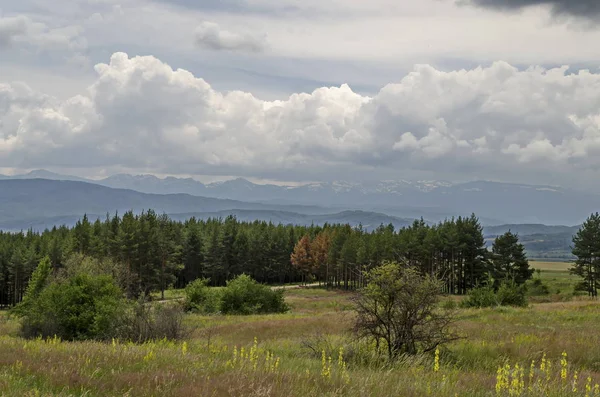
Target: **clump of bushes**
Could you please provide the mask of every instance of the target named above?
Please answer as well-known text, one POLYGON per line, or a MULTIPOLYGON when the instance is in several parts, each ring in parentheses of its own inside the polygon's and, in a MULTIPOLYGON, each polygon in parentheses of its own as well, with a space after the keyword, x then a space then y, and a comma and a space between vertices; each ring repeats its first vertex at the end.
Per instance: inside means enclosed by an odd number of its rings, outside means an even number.
POLYGON ((175 340, 184 339, 189 332, 183 323, 184 319, 184 311, 180 304, 164 304, 152 305, 140 300, 140 301, 130 305, 127 311, 115 322, 114 337, 123 340, 131 341, 135 343, 141 343, 152 340, 158 340, 162 339, 175 340))
POLYGON ((247 315, 253 314, 282 313, 290 310, 283 297, 284 290, 273 290, 268 286, 260 284, 247 275, 241 275, 226 283, 226 287, 221 289, 208 287, 208 279, 198 279, 189 284, 185 289, 185 305, 186 310, 208 313, 215 313, 247 315))
POLYGON ((284 299, 284 289, 274 290, 268 286, 260 284, 247 275, 243 274, 228 282, 222 293, 221 300, 221 311, 225 314, 240 314, 245 315, 267 313, 282 313, 290 310, 284 299))
POLYGON ((112 276, 101 272, 80 273, 78 265, 53 274, 49 259, 44 257, 34 272, 23 300, 20 304, 13 309, 12 314, 21 319, 21 335, 26 338, 45 337, 58 337, 64 340, 108 340, 115 338, 137 342, 159 339, 180 339, 184 334, 182 305, 170 306, 153 306, 141 301, 136 303, 125 299, 123 291, 112 276))
POLYGON ((527 289, 525 284, 519 285, 512 281, 504 281, 500 286, 497 292, 498 299, 501 306, 508 306, 525 307, 528 305, 527 294, 527 289))
POLYGON ((511 306, 524 307, 528 305, 526 285, 518 285, 512 280, 506 280, 501 282, 497 290, 494 288, 492 283, 472 289, 468 294, 467 298, 461 302, 461 306, 468 308, 479 308, 499 306, 511 306))
POLYGON ((486 285, 472 289, 468 294, 466 299, 461 302, 461 306, 468 308, 473 307, 480 308, 487 307, 498 306, 499 304, 498 298, 492 286, 486 285))
POLYGON ((221 294, 219 289, 208 287, 209 279, 201 278, 202 279, 197 279, 188 284, 185 288, 185 299, 184 306, 186 311, 193 311, 207 314, 219 312, 221 308, 221 294))
POLYGON ((550 291, 547 285, 543 283, 541 279, 540 278, 536 278, 531 281, 531 283, 528 287, 528 294, 531 296, 542 296, 549 295, 550 291))
POLYGON ((16 314, 23 318, 21 332, 24 337, 29 338, 40 336, 45 337, 56 336, 66 340, 106 339, 113 336, 114 321, 124 314, 126 307, 121 291, 114 281, 110 276, 92 276, 81 274, 63 281, 54 281, 50 283, 36 296, 28 300, 26 305, 18 308, 16 314))

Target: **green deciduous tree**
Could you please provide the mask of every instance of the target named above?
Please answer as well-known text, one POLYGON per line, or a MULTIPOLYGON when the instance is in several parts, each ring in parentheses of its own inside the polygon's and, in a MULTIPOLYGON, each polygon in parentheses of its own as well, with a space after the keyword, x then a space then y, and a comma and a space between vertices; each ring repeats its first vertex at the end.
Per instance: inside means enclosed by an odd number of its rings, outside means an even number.
POLYGON ((432 351, 440 345, 456 338, 448 328, 454 320, 452 313, 438 308, 438 300, 442 290, 443 283, 430 275, 423 275, 417 270, 411 267, 406 267, 394 262, 390 262, 375 268, 366 273, 367 286, 361 290, 355 301, 357 313, 355 328, 358 337, 376 342, 376 346, 385 348, 390 359, 394 359, 400 355, 432 351))

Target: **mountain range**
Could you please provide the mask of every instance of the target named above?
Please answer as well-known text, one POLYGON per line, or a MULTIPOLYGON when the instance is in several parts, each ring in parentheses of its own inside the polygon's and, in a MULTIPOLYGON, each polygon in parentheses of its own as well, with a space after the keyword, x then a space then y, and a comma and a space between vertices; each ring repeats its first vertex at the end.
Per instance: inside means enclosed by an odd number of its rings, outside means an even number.
POLYGON ((99 180, 91 180, 39 170, 28 174, 13 176, 0 175, 0 230, 41 230, 57 225, 73 225, 86 213, 91 220, 103 219, 110 213, 151 209, 177 220, 235 215, 241 221, 265 220, 275 223, 303 225, 333 223, 361 225, 368 231, 382 224, 392 224, 397 228, 404 227, 421 217, 431 224, 453 216, 476 213, 484 226, 484 234, 489 246, 497 236, 509 230, 518 234, 531 257, 570 258, 570 243, 579 226, 548 225, 543 222, 577 225, 599 206, 598 196, 555 187, 522 185, 488 182, 475 182, 467 183, 388 181, 367 184, 323 183, 297 186, 260 185, 241 179, 209 184, 204 184, 189 178, 159 178, 148 175, 135 176, 122 174, 99 180))
POLYGON ((56 225, 72 225, 86 213, 91 220, 99 218, 104 219, 107 214, 120 213, 131 210, 135 212, 152 209, 159 213, 169 214, 172 218, 182 220, 194 216, 199 218, 235 216, 244 221, 263 220, 276 223, 305 225, 331 223, 347 223, 353 226, 361 224, 367 229, 390 223, 399 228, 410 224, 414 219, 404 219, 374 212, 356 211, 348 211, 333 212, 328 208, 314 206, 269 204, 196 196, 185 194, 153 194, 143 193, 129 189, 116 189, 86 182, 42 179, 0 179, 0 230, 15 230, 30 229, 39 230, 56 225))
POLYGON ((274 204, 279 210, 289 211, 291 206, 310 206, 321 210, 321 214, 357 210, 380 213, 399 218, 423 218, 434 223, 453 216, 477 214, 484 225, 518 224, 575 225, 582 223, 590 213, 600 209, 600 195, 552 186, 542 186, 481 181, 454 184, 442 181, 380 181, 365 183, 333 182, 314 183, 298 186, 283 186, 271 184, 256 184, 242 178, 221 182, 205 184, 191 178, 159 177, 151 175, 118 174, 97 181, 73 176, 56 174, 45 170, 36 170, 27 174, 12 176, 0 176, 3 180, 37 179, 77 181, 119 189, 128 189, 143 193, 160 195, 181 194, 264 204, 269 210, 274 204))

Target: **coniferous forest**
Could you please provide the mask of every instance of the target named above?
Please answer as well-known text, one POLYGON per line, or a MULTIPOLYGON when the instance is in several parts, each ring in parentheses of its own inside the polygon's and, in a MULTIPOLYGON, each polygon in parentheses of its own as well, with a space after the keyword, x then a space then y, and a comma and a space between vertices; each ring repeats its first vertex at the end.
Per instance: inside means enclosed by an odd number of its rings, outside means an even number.
POLYGON ((434 225, 417 220, 409 227, 397 230, 391 225, 382 225, 370 232, 345 225, 304 226, 278 225, 262 221, 240 222, 235 218, 198 220, 193 218, 179 223, 151 210, 137 214, 130 212, 90 222, 86 215, 72 228, 64 226, 42 232, 0 233, 0 305, 14 305, 22 299, 31 275, 41 258, 48 256, 54 268, 61 268, 70 257, 86 257, 107 263, 127 275, 125 289, 128 295, 134 297, 164 290, 170 286, 181 287, 198 278, 209 278, 212 285, 224 285, 227 280, 244 273, 262 283, 317 282, 340 288, 353 289, 362 286, 364 272, 386 261, 398 261, 415 267, 425 274, 435 275, 443 281, 445 293, 462 294, 491 278, 501 279, 509 276, 517 280, 526 280, 532 273, 516 236, 510 233, 497 239, 492 252, 486 249, 481 226, 476 216, 460 217, 434 225))

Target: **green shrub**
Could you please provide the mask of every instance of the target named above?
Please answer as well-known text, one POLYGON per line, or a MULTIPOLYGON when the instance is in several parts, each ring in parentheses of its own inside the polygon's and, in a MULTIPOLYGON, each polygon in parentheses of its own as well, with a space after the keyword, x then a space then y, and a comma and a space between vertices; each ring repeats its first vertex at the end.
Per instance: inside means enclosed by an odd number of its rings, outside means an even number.
POLYGON ((22 325, 21 332, 24 337, 50 337, 55 335, 65 340, 108 339, 112 336, 115 319, 119 318, 126 306, 121 291, 111 276, 92 276, 81 274, 65 280, 53 281, 16 314, 22 318, 22 325))
POLYGON ((525 285, 518 285, 513 281, 504 281, 500 286, 497 292, 498 300, 500 305, 507 306, 511 306, 524 307, 528 305, 526 294, 526 289, 525 285))
POLYGON ((267 286, 259 284, 248 275, 241 275, 236 278, 228 282, 222 293, 221 300, 221 311, 226 314, 240 314, 244 315, 264 313, 280 313, 285 312, 289 309, 284 300, 284 290, 274 290, 267 286))
POLYGON ((504 280, 500 285, 497 291, 494 291, 492 284, 476 288, 470 291, 466 299, 462 301, 461 306, 468 308, 479 308, 499 306, 513 306, 524 307, 528 305, 526 294, 527 291, 525 285, 517 285, 514 281, 504 280))
POLYGON ((498 298, 495 293, 493 288, 490 284, 472 289, 468 294, 466 299, 461 302, 461 306, 467 308, 478 308, 498 306, 499 304, 498 298))
POLYGON ((547 285, 543 283, 543 282, 540 278, 536 278, 531 281, 531 283, 528 287, 528 294, 531 296, 542 296, 549 295, 550 291, 547 285))
POLYGON ((442 302, 440 306, 442 308, 446 310, 454 310, 458 307, 458 303, 455 300, 451 299, 447 299, 443 301, 442 302))
POLYGON ((54 276, 55 279, 60 279, 65 280, 81 274, 85 274, 93 276, 98 276, 105 275, 113 277, 116 283, 125 293, 128 299, 137 298, 141 295, 139 276, 135 272, 131 272, 126 265, 107 258, 101 259, 95 258, 78 253, 73 253, 65 262, 63 267, 59 268, 58 272, 54 276))
POLYGON ((184 307, 186 311, 196 311, 202 313, 215 313, 220 311, 221 301, 221 295, 219 289, 209 287, 208 285, 209 279, 203 279, 198 279, 192 282, 185 287, 185 300, 184 307))
POLYGON ((121 340, 130 341, 137 343, 141 343, 149 341, 166 339, 171 340, 178 340, 187 336, 187 330, 183 323, 184 313, 181 303, 164 303, 151 305, 141 300, 130 305, 126 311, 122 313, 114 322, 113 337, 121 340))
POLYGON ((24 315, 31 307, 39 297, 39 296, 48 283, 51 274, 52 268, 49 257, 46 256, 41 260, 36 268, 33 272, 30 280, 22 300, 12 311, 12 313, 18 316, 24 315))

